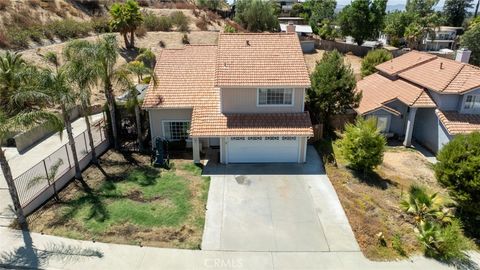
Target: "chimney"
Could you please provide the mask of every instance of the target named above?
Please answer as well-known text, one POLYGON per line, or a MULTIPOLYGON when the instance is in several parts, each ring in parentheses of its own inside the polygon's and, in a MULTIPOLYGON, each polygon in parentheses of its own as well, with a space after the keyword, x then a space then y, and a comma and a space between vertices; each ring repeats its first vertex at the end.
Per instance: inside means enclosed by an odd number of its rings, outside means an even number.
POLYGON ((455 60, 462 63, 469 63, 470 58, 471 54, 471 51, 466 48, 462 48, 458 50, 457 49, 456 56, 455 60))
POLYGON ((287 26, 286 27, 286 33, 295 33, 296 27, 293 23, 292 21, 289 21, 287 26))

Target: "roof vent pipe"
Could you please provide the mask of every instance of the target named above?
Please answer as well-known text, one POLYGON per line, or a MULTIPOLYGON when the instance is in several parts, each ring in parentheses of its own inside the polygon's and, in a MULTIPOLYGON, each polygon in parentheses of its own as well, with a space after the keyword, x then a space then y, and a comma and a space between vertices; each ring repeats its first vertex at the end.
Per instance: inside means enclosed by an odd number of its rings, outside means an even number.
POLYGON ((440 62, 440 69, 443 69, 443 62, 440 62))
POLYGON ((250 44, 249 40, 246 40, 246 45, 249 46, 250 46, 250 44))

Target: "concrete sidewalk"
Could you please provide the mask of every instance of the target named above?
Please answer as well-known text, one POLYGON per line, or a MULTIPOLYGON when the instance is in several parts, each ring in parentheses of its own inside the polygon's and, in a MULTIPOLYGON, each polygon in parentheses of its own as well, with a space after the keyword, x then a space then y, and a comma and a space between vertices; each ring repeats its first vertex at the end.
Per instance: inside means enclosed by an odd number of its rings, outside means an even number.
MULTIPOLYGON (((22 174, 36 164, 44 159, 64 145, 68 143, 68 137, 65 130, 60 137, 60 133, 56 133, 38 143, 27 151, 23 153, 19 153, 16 148, 3 148, 12 171, 13 176, 14 178, 22 174)), ((12 204, 7 185, 3 176, 3 174, 0 169, 0 226, 8 226, 14 218, 14 215, 10 209, 12 204)), ((87 130, 83 116, 72 123, 73 135, 75 137, 87 130)), ((103 119, 103 113, 99 113, 91 116, 90 121, 92 125, 103 119)))
MULTIPOLYGON (((75 240, 58 237, 18 231, 0 227, 0 265, 12 267, 52 269, 114 269, 118 270, 125 269, 247 269, 358 269, 366 270, 371 269, 397 269, 401 270, 426 269, 455 269, 455 267, 443 264, 434 260, 418 256, 408 260, 392 262, 372 262, 363 257, 362 252, 239 252, 168 249, 110 244, 75 240)), ((471 253, 471 261, 480 262, 480 255, 476 253, 471 253)), ((473 263, 461 269, 478 269, 476 265, 473 263)))

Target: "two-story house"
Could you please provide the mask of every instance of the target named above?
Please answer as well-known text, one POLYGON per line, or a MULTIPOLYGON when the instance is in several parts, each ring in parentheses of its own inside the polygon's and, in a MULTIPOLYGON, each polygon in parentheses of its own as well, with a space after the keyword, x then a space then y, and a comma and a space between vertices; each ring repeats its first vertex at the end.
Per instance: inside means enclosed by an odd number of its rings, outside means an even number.
POLYGON ((298 163, 305 162, 307 139, 314 135, 308 112, 304 112, 305 89, 310 87, 310 79, 303 56, 298 36, 294 33, 256 34, 219 34, 218 45, 189 45, 181 49, 165 49, 158 55, 155 69, 156 83, 150 86, 143 103, 143 108, 149 112, 152 140, 158 137, 174 140, 186 140, 191 142, 194 162, 200 162, 200 149, 211 147, 219 148, 221 163, 289 162, 298 163))
POLYGON ((366 77, 357 83, 357 90, 363 94, 359 106, 356 110, 358 114, 367 117, 375 117, 377 121, 377 127, 386 134, 402 138, 404 145, 409 146, 415 140, 435 153, 439 150, 456 135, 480 130, 480 68, 472 65, 467 64, 470 54, 469 50, 458 50, 456 61, 439 57, 431 54, 415 51, 410 52, 376 66, 378 72, 366 77))
POLYGON ((461 27, 439 26, 433 30, 433 32, 427 34, 422 41, 423 46, 424 50, 429 51, 438 51, 442 49, 454 49, 454 46, 457 40, 458 33, 463 32, 463 28, 461 27))

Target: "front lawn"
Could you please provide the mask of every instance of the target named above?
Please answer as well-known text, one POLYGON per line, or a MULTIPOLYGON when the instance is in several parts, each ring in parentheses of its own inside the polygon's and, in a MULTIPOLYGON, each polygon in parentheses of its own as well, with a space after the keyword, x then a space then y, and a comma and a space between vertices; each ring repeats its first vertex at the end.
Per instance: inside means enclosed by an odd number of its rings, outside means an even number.
POLYGON ((399 204, 403 196, 407 193, 410 186, 415 183, 427 187, 430 192, 438 192, 440 197, 448 197, 447 191, 439 186, 434 176, 431 164, 420 154, 414 150, 401 147, 387 147, 382 164, 369 174, 356 173, 348 168, 346 162, 340 154, 336 144, 330 140, 322 140, 316 146, 324 160, 326 171, 336 191, 349 220, 357 240, 365 256, 373 260, 390 260, 421 253, 423 248, 418 241, 414 230, 415 228, 411 218, 401 210, 399 204))
POLYGON ((134 154, 130 155, 109 151, 100 160, 100 166, 90 166, 83 174, 85 182, 75 181, 60 192, 60 202, 51 201, 30 217, 30 228, 34 231, 55 235, 78 239, 129 244, 138 244, 150 246, 182 248, 199 248, 203 231, 205 207, 208 192, 209 178, 201 176, 201 169, 196 166, 189 160, 172 160, 174 166, 169 170, 154 168, 149 165, 150 160, 148 156, 134 154))

